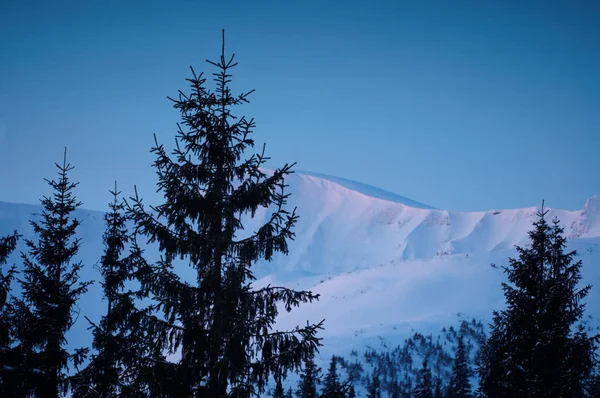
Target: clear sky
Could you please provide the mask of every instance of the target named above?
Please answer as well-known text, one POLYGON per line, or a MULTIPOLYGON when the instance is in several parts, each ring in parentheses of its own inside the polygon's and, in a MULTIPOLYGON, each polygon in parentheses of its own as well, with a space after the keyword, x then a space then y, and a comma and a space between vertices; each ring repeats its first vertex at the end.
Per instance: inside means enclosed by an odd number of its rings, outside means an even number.
POLYGON ((272 165, 297 161, 297 168, 362 181, 436 207, 464 211, 533 206, 545 199, 549 206, 578 210, 591 195, 600 193, 600 1, 531 1, 319 1, 114 1, 110 0, 36 1, 0 0, 0 200, 33 203, 49 191, 42 178, 54 176, 53 163, 62 159, 62 148, 68 145, 70 161, 76 166, 73 177, 81 182, 77 195, 89 209, 104 209, 115 178, 128 195, 136 183, 143 194, 155 191, 150 151, 154 132, 170 149, 179 115, 166 98, 185 88, 190 66, 211 72, 204 60, 219 56, 221 28, 226 29, 227 48, 235 53, 240 64, 234 72, 234 89, 257 89, 250 105, 238 109, 257 120, 256 142, 266 142, 272 165))

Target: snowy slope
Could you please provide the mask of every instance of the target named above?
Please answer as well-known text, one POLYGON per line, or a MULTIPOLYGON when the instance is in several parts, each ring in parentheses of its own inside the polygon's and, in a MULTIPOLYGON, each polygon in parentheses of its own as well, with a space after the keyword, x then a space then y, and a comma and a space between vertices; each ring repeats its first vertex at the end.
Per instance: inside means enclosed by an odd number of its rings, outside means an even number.
MULTIPOLYGON (((414 202, 395 196, 396 200, 383 199, 353 190, 330 179, 304 174, 294 174, 288 179, 292 194, 289 203, 291 207, 297 207, 300 218, 296 229, 297 239, 290 247, 290 253, 288 257, 260 267, 260 274, 325 274, 334 275, 344 272, 362 270, 393 261, 427 259, 454 254, 464 255, 512 248, 527 241, 527 234, 539 208, 533 207, 524 209, 492 210, 485 212, 455 212, 408 205, 414 202)), ((569 238, 592 238, 600 236, 600 195, 589 200, 581 211, 550 210, 549 218, 559 217, 569 238)), ((265 219, 260 216, 247 226, 254 227, 265 219)))
MULTIPOLYGON (((295 173, 288 180, 292 195, 289 201, 290 208, 296 207, 300 217, 295 230, 296 238, 290 245, 289 257, 279 256, 269 263, 260 263, 255 266, 258 286, 271 283, 311 289, 322 295, 318 303, 301 307, 280 317, 279 325, 285 328, 325 318, 323 360, 335 353, 344 354, 353 349, 388 341, 392 344, 399 342, 415 330, 425 333, 437 333, 441 327, 456 321, 458 312, 488 322, 492 311, 504 306, 500 282, 505 279, 500 267, 515 253, 513 246, 526 243, 537 208, 494 210, 483 212, 455 212, 437 209, 360 183, 309 173, 295 173)), ((600 318, 600 221, 600 196, 594 196, 578 211, 550 209, 549 218, 560 218, 571 247, 577 249, 583 262, 584 282, 596 285, 588 300, 588 313, 600 318)), ((85 262, 85 279, 97 279, 98 273, 93 267, 102 253, 101 236, 105 227, 100 212, 82 210, 77 214, 83 221, 80 231, 83 242, 80 256, 85 262)), ((33 235, 27 220, 41 207, 0 202, 0 236, 17 229, 28 238, 33 235)), ((75 344, 88 344, 89 339, 83 314, 95 319, 104 309, 105 304, 99 300, 100 286, 96 283, 81 303, 81 315, 72 336, 75 344)), ((256 228, 270 213, 265 209, 252 220, 245 220, 246 230, 256 228)), ((192 277, 189 267, 181 265, 182 274, 192 277)))

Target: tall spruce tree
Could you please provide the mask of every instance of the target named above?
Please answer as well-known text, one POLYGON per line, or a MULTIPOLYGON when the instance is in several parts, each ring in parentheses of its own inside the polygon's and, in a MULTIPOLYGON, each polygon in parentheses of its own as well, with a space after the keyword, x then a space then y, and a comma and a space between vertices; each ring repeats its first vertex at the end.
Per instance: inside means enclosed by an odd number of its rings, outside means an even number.
POLYGON ((103 296, 106 301, 106 313, 97 325, 87 318, 93 331, 93 347, 95 351, 87 367, 77 376, 73 397, 98 397, 109 398, 122 396, 131 397, 144 397, 144 389, 138 377, 140 355, 147 350, 143 333, 133 321, 137 313, 135 306, 135 292, 126 289, 126 282, 132 278, 134 273, 133 264, 130 257, 122 255, 130 240, 127 229, 123 203, 119 199, 120 194, 115 181, 115 190, 110 192, 114 199, 109 204, 110 211, 105 214, 106 229, 103 238, 105 250, 100 262, 100 272, 102 279, 103 296))
POLYGON ((59 180, 46 180, 54 192, 51 197, 44 197, 41 201, 43 209, 40 222, 30 221, 38 240, 25 240, 29 254, 22 254, 23 266, 22 279, 18 279, 22 289, 22 297, 14 300, 15 330, 20 360, 17 366, 14 382, 23 388, 19 396, 58 397, 67 393, 70 381, 69 364, 78 366, 84 358, 86 349, 77 349, 72 352, 67 351, 65 336, 76 320, 75 306, 78 299, 87 289, 91 282, 79 282, 79 272, 82 267, 82 262, 72 262, 79 250, 80 239, 75 236, 80 222, 72 213, 82 204, 75 199, 72 191, 78 185, 69 180, 68 174, 74 168, 66 161, 66 148, 62 165, 57 164, 59 180))
POLYGON ((315 398, 318 396, 317 391, 317 384, 320 383, 320 375, 321 369, 317 367, 314 361, 314 355, 312 352, 305 360, 303 368, 300 374, 300 378, 297 391, 296 392, 296 396, 300 398, 315 398))
POLYGON ((250 285, 255 278, 251 268, 258 260, 271 261, 276 253, 288 254, 288 240, 294 237, 292 229, 297 219, 296 213, 285 210, 287 199, 285 177, 292 172, 290 164, 268 173, 261 167, 266 160, 263 152, 245 158, 247 150, 255 145, 251 135, 255 126, 253 119, 235 117, 231 109, 248 102, 248 93, 233 95, 230 89, 231 69, 237 65, 233 57, 225 58, 224 39, 220 61, 208 63, 216 68, 214 93, 205 87, 206 79, 192 71, 189 95, 182 92, 173 101, 182 118, 172 158, 158 142, 152 150, 156 157, 154 165, 159 179, 158 188, 164 194, 165 202, 148 210, 137 195, 130 201, 129 212, 136 224, 136 233, 146 237, 150 243, 157 242, 161 253, 161 261, 141 267, 140 283, 156 304, 159 313, 145 322, 161 352, 181 353, 181 359, 175 364, 163 365, 157 361, 157 371, 169 378, 175 394, 181 396, 247 396, 263 392, 269 377, 299 369, 304 359, 321 344, 316 334, 321 324, 299 327, 289 331, 271 331, 281 303, 288 312, 298 305, 318 299, 318 294, 273 286, 255 289, 250 285), (245 217, 253 217, 260 208, 270 208, 272 212, 266 223, 249 237, 242 223, 245 217), (173 263, 177 259, 186 260, 196 273, 196 283, 184 282, 175 271, 173 263))
POLYGON ((425 357, 422 363, 422 368, 418 371, 416 384, 412 395, 416 398, 433 398, 433 380, 431 371, 429 367, 427 357, 425 357))
POLYGON ((458 342, 452 369, 451 379, 448 390, 448 398, 466 398, 471 397, 471 386, 469 380, 469 359, 462 333, 458 336, 458 342))
POLYGON ((584 385, 593 366, 594 341, 588 337, 581 326, 573 331, 584 312, 582 301, 590 291, 590 285, 579 288, 581 261, 574 262, 575 251, 565 252, 566 241, 558 221, 554 219, 552 227, 547 223, 545 217, 548 212, 544 211, 542 203, 542 210, 537 213, 538 219, 529 235, 530 247, 517 247, 519 259, 509 259, 509 266, 504 268, 510 282, 502 284, 508 308, 494 314, 490 337, 484 345, 478 370, 480 377, 480 390, 486 397, 584 397, 584 385))
POLYGON ((17 359, 12 349, 12 332, 14 325, 14 320, 11 314, 9 303, 12 282, 16 273, 16 269, 15 265, 10 266, 7 271, 3 269, 7 262, 10 255, 16 248, 20 236, 16 231, 11 235, 0 238, 0 396, 5 397, 15 396, 10 389, 10 379, 13 377, 12 370, 17 359))

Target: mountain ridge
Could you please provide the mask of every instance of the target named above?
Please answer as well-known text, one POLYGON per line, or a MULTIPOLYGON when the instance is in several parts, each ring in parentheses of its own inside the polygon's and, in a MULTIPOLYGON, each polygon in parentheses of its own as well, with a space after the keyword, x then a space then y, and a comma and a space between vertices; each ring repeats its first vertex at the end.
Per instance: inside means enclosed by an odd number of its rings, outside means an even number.
MULTIPOLYGON (((299 219, 295 229, 296 239, 290 243, 290 256, 278 255, 272 263, 259 263, 255 269, 259 277, 273 273, 288 274, 303 273, 307 275, 330 274, 368 268, 372 266, 397 261, 434 258, 452 254, 468 254, 506 249, 526 243, 529 229, 540 207, 469 212, 458 212, 434 208, 365 184, 309 172, 300 172, 289 175, 287 181, 291 195, 288 201, 289 208, 297 208, 299 219)), ((557 217, 564 227, 567 238, 572 239, 600 237, 600 194, 587 200, 581 210, 564 210, 547 207, 549 218, 557 217)), ((18 228, 26 237, 31 229, 27 220, 42 209, 37 205, 0 202, 0 234, 7 234, 18 228)), ((102 235, 91 231, 102 228, 102 211, 81 209, 76 214, 88 222, 93 221, 91 228, 83 227, 87 235, 102 235)), ((253 231, 270 216, 269 208, 258 211, 254 219, 243 218, 245 230, 240 232, 240 237, 253 231)))
MULTIPOLYGON (((290 195, 288 208, 297 208, 299 219, 295 228, 296 238, 289 242, 289 256, 277 254, 271 262, 260 262, 254 265, 255 287, 274 284, 310 290, 322 296, 318 302, 301 306, 289 313, 282 309, 276 325, 286 330, 307 321, 317 322, 325 318, 325 329, 321 334, 324 344, 318 356, 319 363, 325 364, 332 354, 344 355, 355 349, 398 344, 416 331, 437 334, 444 326, 455 324, 460 314, 488 322, 493 310, 503 309, 504 303, 501 284, 506 278, 501 268, 515 252, 514 245, 525 245, 539 206, 517 209, 461 212, 410 206, 411 200, 398 195, 390 198, 373 197, 326 178, 294 172, 287 180, 290 195)), ((582 209, 574 211, 548 208, 548 218, 558 217, 564 227, 570 249, 576 249, 583 262, 583 282, 594 285, 587 300, 587 312, 597 320, 600 316, 600 213, 600 195, 587 199, 582 209)), ((100 276, 95 266, 103 252, 102 236, 105 226, 102 212, 80 208, 74 214, 83 221, 78 230, 82 243, 78 258, 83 261, 82 280, 98 280, 100 276)), ((29 219, 40 219, 41 205, 0 202, 0 237, 16 230, 26 238, 35 239, 29 219)), ((78 304, 81 308, 80 320, 68 335, 69 343, 76 347, 89 345, 91 338, 83 315, 95 322, 105 309, 100 284, 96 282, 78 304)), ((254 219, 242 219, 247 232, 255 229, 271 215, 269 209, 259 209, 254 219)), ((183 279, 195 280, 194 272, 185 261, 175 264, 183 279)), ((19 265, 18 252, 26 249, 22 239, 11 259, 19 265)), ((146 246, 149 261, 157 259, 157 250, 146 246)))

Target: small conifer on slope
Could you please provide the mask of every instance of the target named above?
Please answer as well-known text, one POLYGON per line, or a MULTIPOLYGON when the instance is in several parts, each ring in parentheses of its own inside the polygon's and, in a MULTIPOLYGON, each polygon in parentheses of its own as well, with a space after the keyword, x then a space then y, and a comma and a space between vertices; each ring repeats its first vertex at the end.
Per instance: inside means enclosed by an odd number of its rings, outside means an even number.
POLYGON ((458 338, 457 350, 455 356, 452 368, 451 380, 448 389, 448 398, 466 398, 471 397, 471 386, 469 380, 469 359, 466 347, 464 343, 464 335, 461 333, 458 338))
POLYGON ((416 384, 412 394, 416 398, 433 398, 433 394, 434 390, 432 373, 429 367, 427 355, 423 360, 422 364, 422 368, 418 371, 416 384))
POLYGON ((337 358, 334 356, 332 356, 327 374, 325 376, 323 389, 321 393, 321 398, 344 398, 346 395, 349 387, 340 383, 339 378, 337 374, 337 358))

